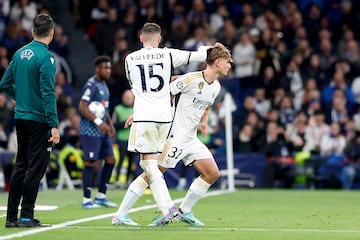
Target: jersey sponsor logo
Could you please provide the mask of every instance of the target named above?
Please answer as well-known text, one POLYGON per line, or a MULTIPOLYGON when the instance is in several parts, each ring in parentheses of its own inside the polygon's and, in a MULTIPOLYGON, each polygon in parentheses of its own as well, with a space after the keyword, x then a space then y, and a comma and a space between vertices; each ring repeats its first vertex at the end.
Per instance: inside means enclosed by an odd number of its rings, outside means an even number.
POLYGON ((89 152, 89 157, 92 158, 94 157, 94 152, 89 152))
POLYGON ((53 65, 55 61, 54 57, 50 57, 50 60, 53 65))
POLYGON ((196 109, 202 110, 206 109, 206 107, 212 104, 211 102, 204 100, 199 99, 195 97, 193 100, 193 108, 196 109))
POLYGON ((34 52, 33 51, 29 49, 26 49, 22 51, 20 55, 21 59, 27 58, 25 59, 29 60, 34 56, 34 52))

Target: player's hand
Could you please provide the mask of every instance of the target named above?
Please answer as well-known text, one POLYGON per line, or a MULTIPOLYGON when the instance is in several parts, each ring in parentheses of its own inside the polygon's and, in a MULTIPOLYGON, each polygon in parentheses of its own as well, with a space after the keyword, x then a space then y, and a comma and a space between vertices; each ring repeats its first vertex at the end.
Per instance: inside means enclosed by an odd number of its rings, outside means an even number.
POLYGON ((98 126, 100 130, 103 134, 107 134, 109 131, 109 127, 106 123, 102 123, 98 126))
POLYGON ((208 134, 208 127, 207 123, 201 123, 201 136, 204 137, 208 134))
POLYGON ((177 75, 171 77, 171 82, 176 80, 179 76, 177 75))
POLYGON ((125 128, 129 127, 133 122, 133 115, 132 115, 128 117, 125 122, 124 127, 125 128))
POLYGON ((60 141, 60 134, 58 129, 54 127, 52 128, 51 129, 51 135, 49 139, 48 138, 48 142, 53 142, 54 144, 58 144, 60 141))
POLYGON ((111 137, 113 137, 115 135, 115 131, 116 131, 113 125, 111 123, 109 126, 109 134, 107 134, 111 137))

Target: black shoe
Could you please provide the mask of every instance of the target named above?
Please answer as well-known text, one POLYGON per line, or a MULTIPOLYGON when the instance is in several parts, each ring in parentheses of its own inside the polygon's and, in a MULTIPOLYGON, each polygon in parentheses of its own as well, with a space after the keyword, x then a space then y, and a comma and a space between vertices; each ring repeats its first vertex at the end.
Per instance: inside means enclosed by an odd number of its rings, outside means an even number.
POLYGON ((18 221, 14 220, 14 221, 7 220, 5 226, 7 228, 14 228, 18 227, 18 221))
POLYGON ((17 226, 21 228, 25 228, 40 227, 51 227, 51 225, 49 224, 44 224, 40 223, 40 221, 36 219, 32 219, 29 221, 21 221, 21 220, 19 221, 17 226))

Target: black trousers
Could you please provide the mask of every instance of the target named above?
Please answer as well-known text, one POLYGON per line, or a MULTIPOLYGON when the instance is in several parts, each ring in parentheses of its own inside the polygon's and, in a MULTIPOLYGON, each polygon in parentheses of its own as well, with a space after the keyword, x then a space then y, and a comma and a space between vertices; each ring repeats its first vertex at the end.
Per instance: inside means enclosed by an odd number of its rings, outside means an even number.
POLYGON ((15 167, 14 167, 10 181, 10 187, 8 199, 7 220, 12 221, 16 221, 18 218, 18 207, 22 198, 20 218, 34 218, 34 208, 39 188, 40 182, 44 174, 50 158, 50 154, 52 150, 52 143, 48 142, 50 134, 50 127, 46 124, 28 120, 16 119, 15 124, 17 133, 18 149, 15 167))

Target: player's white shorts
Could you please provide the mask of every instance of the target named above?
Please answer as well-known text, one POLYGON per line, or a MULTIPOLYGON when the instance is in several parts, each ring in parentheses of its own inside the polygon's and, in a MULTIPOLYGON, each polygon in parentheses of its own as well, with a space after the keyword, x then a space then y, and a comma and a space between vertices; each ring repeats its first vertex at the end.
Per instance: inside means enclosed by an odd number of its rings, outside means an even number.
POLYGON ((171 124, 172 123, 165 123, 143 122, 133 122, 131 126, 128 144, 128 151, 144 154, 161 153, 165 143, 171 124))
POLYGON ((181 160, 182 160, 185 166, 186 166, 197 160, 213 158, 212 154, 209 150, 198 138, 194 138, 191 142, 186 142, 186 144, 180 143, 176 143, 171 137, 166 143, 164 147, 163 153, 160 155, 158 164, 163 167, 168 168, 175 168, 176 164, 181 160))

